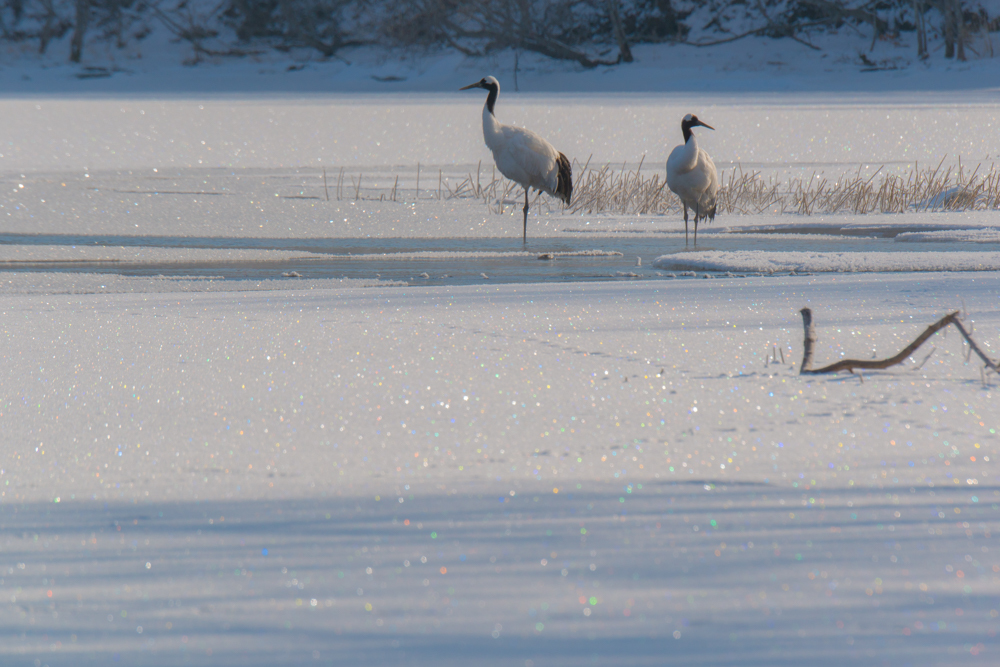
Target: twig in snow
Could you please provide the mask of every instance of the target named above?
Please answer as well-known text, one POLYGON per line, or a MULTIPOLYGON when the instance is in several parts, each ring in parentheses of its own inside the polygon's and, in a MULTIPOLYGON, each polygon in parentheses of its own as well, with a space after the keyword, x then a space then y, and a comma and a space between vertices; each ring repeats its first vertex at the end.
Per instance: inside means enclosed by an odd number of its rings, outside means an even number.
POLYGON ((936 350, 936 347, 933 347, 929 353, 915 370, 919 370, 923 367, 933 354, 936 350))
POLYGON ((1000 368, 997 363, 991 360, 979 347, 971 336, 971 331, 967 331, 964 327, 961 321, 956 318, 954 323, 970 346, 972 350, 977 354, 984 363, 985 367, 994 371, 1000 373, 1000 368))
POLYGON ((812 316, 810 308, 805 308, 800 311, 803 319, 804 333, 804 351, 800 374, 817 374, 834 373, 844 370, 852 372, 856 369, 883 369, 900 363, 906 359, 934 334, 952 324, 956 326, 972 349, 983 362, 985 367, 1000 373, 1000 367, 981 350, 959 319, 959 310, 946 315, 936 322, 930 325, 911 343, 895 356, 881 360, 867 360, 845 359, 819 369, 812 369, 813 347, 817 340, 812 321, 812 316))

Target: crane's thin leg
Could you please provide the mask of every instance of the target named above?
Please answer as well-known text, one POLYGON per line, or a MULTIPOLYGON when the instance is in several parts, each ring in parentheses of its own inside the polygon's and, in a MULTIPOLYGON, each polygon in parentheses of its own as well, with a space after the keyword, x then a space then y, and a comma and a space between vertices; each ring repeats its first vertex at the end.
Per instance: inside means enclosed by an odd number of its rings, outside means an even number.
POLYGON ((685 228, 685 245, 688 246, 688 208, 686 203, 683 203, 684 216, 685 228))
POLYGON ((523 240, 526 244, 526 229, 527 217, 529 209, 529 203, 528 199, 529 195, 529 190, 526 186, 525 191, 525 202, 523 210, 524 221, 523 240))
POLYGON ((695 205, 694 230, 694 246, 697 247, 697 229, 700 216, 700 204, 695 205))

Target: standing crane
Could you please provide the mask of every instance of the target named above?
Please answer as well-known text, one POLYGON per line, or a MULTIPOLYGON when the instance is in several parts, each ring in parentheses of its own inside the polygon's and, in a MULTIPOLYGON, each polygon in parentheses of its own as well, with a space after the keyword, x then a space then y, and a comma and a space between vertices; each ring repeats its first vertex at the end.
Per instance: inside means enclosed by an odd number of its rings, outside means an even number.
POLYGON ((716 197, 719 186, 717 170, 711 158, 705 151, 700 149, 691 128, 698 126, 714 129, 691 114, 687 114, 682 121, 681 126, 685 143, 674 148, 668 158, 666 168, 667 186, 680 198, 683 205, 685 226, 685 241, 687 246, 688 232, 688 207, 694 208, 694 242, 697 246, 697 229, 699 220, 706 217, 714 221, 717 206, 716 197))
POLYGON ((526 129, 502 124, 495 118, 494 109, 499 93, 499 82, 492 76, 488 76, 459 90, 482 88, 489 92, 483 111, 483 132, 486 145, 492 152, 496 166, 503 176, 521 185, 525 192, 525 203, 523 209, 524 224, 523 237, 526 243, 526 228, 529 205, 528 193, 530 188, 545 192, 560 199, 568 205, 572 194, 572 172, 569 160, 542 137, 526 129))

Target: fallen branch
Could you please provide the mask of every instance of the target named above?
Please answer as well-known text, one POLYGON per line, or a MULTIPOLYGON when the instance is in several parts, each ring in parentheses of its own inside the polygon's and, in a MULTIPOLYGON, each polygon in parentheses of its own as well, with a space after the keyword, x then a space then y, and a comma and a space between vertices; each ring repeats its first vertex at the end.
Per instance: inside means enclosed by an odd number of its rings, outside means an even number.
POLYGON ((804 334, 804 348, 800 374, 819 374, 834 373, 845 370, 851 372, 855 369, 884 369, 903 362, 934 334, 951 324, 955 325, 971 348, 984 363, 986 367, 1000 374, 1000 367, 982 351, 962 324, 957 311, 950 313, 931 325, 905 348, 893 357, 880 360, 865 360, 845 359, 819 369, 812 369, 813 348, 817 340, 812 320, 812 314, 810 308, 803 308, 800 312, 803 318, 804 334))
POLYGON ((986 367, 1000 373, 997 362, 992 361, 979 347, 972 338, 971 333, 966 330, 960 320, 956 318, 954 323, 970 346, 971 350, 975 352, 984 363, 986 367))
POLYGON ((739 34, 715 40, 694 42, 682 41, 678 44, 697 47, 709 47, 734 42, 752 36, 757 36, 777 38, 788 37, 801 44, 819 52, 822 49, 798 37, 796 33, 820 25, 827 25, 828 21, 814 21, 802 23, 781 24, 769 21, 766 25, 749 30, 739 34))

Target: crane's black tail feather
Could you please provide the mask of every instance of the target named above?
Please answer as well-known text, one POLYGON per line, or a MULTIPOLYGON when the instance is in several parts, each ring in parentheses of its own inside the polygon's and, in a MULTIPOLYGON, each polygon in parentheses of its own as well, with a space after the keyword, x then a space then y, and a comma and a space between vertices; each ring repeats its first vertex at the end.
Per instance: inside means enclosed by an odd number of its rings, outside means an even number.
POLYGON ((716 215, 717 209, 717 201, 713 200, 711 203, 710 207, 706 212, 706 217, 708 217, 710 221, 714 221, 716 215))
POLYGON ((572 178, 572 171, 570 162, 565 155, 560 152, 557 160, 558 172, 557 180, 556 195, 565 202, 568 206, 571 201, 573 187, 572 178))

